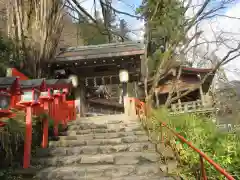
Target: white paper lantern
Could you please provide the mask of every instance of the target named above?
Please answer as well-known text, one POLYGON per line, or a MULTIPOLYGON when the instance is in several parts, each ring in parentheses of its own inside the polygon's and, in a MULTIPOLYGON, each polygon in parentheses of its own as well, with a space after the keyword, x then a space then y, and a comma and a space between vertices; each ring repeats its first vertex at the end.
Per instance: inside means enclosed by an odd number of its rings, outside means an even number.
POLYGON ((129 81, 129 74, 127 70, 120 70, 119 73, 119 78, 121 83, 125 83, 129 81))
POLYGON ((69 78, 70 79, 72 80, 73 87, 75 87, 75 89, 78 85, 78 77, 75 75, 70 75, 69 78))

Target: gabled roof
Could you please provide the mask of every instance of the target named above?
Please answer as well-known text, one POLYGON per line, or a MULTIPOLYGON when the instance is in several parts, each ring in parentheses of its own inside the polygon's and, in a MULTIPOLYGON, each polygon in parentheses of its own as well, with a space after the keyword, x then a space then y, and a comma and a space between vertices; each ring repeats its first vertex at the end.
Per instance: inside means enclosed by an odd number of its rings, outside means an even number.
POLYGON ((47 87, 48 86, 55 85, 58 81, 60 79, 47 79, 46 82, 47 87))
MULTIPOLYGON (((206 76, 204 75, 208 75, 202 86, 203 90, 203 92, 207 92, 208 91, 214 77, 215 72, 213 72, 213 69, 196 68, 190 67, 182 66, 182 75, 194 76, 199 75, 203 78, 206 76), (209 72, 209 76, 208 74, 209 72)), ((168 81, 168 77, 170 77, 170 80, 173 75, 173 74, 172 71, 169 71, 165 78, 160 81, 159 80, 159 84, 163 84, 162 85, 166 82, 164 81, 168 81)), ((197 82, 196 81, 192 81, 191 83, 192 78, 185 77, 184 80, 188 82, 189 84, 193 84, 197 82)), ((151 84, 153 81, 153 77, 150 77, 148 81, 148 86, 151 86, 151 84)), ((175 65, 177 66, 173 66, 173 68, 178 68, 181 66, 179 65, 175 65)), ((144 85, 143 82, 138 85, 142 86, 144 85)), ((200 80, 199 78, 199 82, 200 84, 200 80)), ((174 75, 175 77, 176 75, 176 74, 174 75)), ((189 88, 188 86, 187 88, 189 88)))
POLYGON ((209 73, 213 71, 214 70, 210 68, 208 69, 204 68, 200 68, 186 67, 182 67, 182 69, 184 72, 195 73, 209 73))
POLYGON ((48 79, 47 81, 46 79, 46 84, 47 88, 71 88, 72 86, 72 80, 70 79, 48 79))
POLYGON ((12 87, 12 86, 17 79, 17 77, 0 77, 0 89, 4 89, 12 87))
POLYGON ((37 88, 41 88, 42 85, 44 81, 44 79, 33 79, 29 80, 20 80, 20 85, 21 89, 26 89, 37 88))
POLYGON ((123 42, 119 43, 113 43, 97 45, 82 46, 76 47, 70 47, 65 49, 59 53, 56 57, 56 61, 86 60, 89 59, 97 59, 101 58, 116 57, 126 56, 137 55, 143 55, 144 53, 144 45, 140 43, 132 42, 123 42))

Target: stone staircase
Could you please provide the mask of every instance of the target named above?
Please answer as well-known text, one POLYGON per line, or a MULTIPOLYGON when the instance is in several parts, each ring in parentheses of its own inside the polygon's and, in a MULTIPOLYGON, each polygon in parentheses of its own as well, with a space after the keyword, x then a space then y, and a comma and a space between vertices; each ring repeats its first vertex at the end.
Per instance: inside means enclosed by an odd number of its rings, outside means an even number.
MULTIPOLYGON (((14 173, 21 174, 24 179, 33 179, 33 178, 41 180, 147 180, 171 180, 176 178, 168 176, 166 171, 176 167, 176 165, 170 166, 161 162, 162 157, 155 151, 155 145, 151 144, 140 124, 137 120, 131 121, 123 115, 108 115, 110 116, 105 116, 82 118, 70 123, 67 133, 57 141, 51 141, 48 148, 44 149, 38 149, 36 153, 36 157, 32 158, 31 164, 36 168, 29 168, 28 170, 14 173)), ((168 156, 174 156, 171 152, 168 156)))

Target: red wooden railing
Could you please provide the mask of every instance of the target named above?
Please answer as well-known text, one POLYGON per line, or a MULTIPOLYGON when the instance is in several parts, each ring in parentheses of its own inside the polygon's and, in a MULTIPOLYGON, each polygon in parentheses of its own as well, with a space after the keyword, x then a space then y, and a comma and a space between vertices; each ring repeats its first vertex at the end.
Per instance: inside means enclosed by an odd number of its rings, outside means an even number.
MULTIPOLYGON (((160 121, 159 120, 160 124, 161 142, 164 143, 163 128, 165 128, 175 136, 182 142, 186 144, 194 151, 199 154, 199 159, 201 167, 200 172, 201 170, 201 177, 203 180, 207 180, 207 176, 206 171, 204 165, 204 160, 211 164, 215 169, 227 179, 230 180, 234 180, 236 179, 232 176, 224 169, 210 158, 204 153, 193 145, 192 143, 188 141, 182 136, 174 130, 167 125, 166 123, 160 121)), ((138 119, 146 118, 147 116, 147 112, 148 110, 146 104, 135 98, 131 98, 130 102, 134 102, 135 104, 136 115, 140 118, 138 119)))

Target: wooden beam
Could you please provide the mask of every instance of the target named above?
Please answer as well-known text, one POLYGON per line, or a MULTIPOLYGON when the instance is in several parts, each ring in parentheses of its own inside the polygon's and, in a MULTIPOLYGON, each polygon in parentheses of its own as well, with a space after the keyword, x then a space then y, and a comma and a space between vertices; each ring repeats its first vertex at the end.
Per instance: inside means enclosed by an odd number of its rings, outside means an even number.
POLYGON ((90 66, 102 65, 113 64, 113 63, 116 64, 127 63, 131 62, 135 64, 137 63, 140 64, 141 62, 140 56, 130 56, 126 57, 119 57, 115 58, 111 57, 107 58, 100 58, 80 60, 76 60, 72 61, 68 60, 62 61, 54 61, 48 64, 48 67, 54 67, 56 68, 61 67, 72 66, 73 65, 77 67, 90 66))

